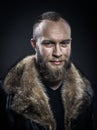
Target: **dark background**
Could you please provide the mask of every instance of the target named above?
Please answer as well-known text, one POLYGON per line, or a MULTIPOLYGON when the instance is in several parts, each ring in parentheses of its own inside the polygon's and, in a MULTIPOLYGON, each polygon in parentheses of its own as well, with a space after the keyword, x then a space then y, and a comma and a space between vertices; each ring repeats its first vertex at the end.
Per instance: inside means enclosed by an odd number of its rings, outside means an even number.
MULTIPOLYGON (((33 53, 33 50, 30 44, 30 39, 32 36, 32 24, 35 17, 46 11, 56 11, 62 14, 64 18, 66 18, 69 23, 70 23, 72 30, 72 58, 74 62, 85 74, 91 82, 96 96, 95 98, 97 101, 97 87, 96 89, 97 84, 96 75, 97 71, 96 66, 97 66, 96 59, 96 44, 97 40, 96 31, 97 27, 96 22, 96 10, 97 10, 95 6, 96 4, 93 0, 89 2, 90 1, 81 1, 83 0, 74 1, 56 0, 58 1, 42 0, 29 0, 25 1, 23 0, 19 0, 11 2, 11 1, 4 0, 0 2, 0 78, 4 78, 10 68, 17 62, 24 57, 28 55, 33 53)), ((95 110, 95 130, 97 130, 96 119, 97 121, 97 113, 95 110)))

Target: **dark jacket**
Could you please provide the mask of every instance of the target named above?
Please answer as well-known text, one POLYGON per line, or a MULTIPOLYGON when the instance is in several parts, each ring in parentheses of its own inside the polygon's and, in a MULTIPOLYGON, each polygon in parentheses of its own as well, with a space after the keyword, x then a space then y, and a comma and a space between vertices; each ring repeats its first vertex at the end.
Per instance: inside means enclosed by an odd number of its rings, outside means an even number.
MULTIPOLYGON (((40 79, 40 76, 37 69, 35 65, 35 57, 33 56, 28 56, 21 61, 15 66, 12 68, 6 77, 4 81, 3 88, 6 94, 4 94, 4 102, 7 102, 1 107, 4 107, 2 116, 5 120, 1 120, 3 125, 3 121, 6 123, 2 126, 5 127, 6 125, 8 130, 56 130, 56 122, 55 120, 49 104, 49 98, 47 95, 45 88, 40 79)), ((64 122, 65 130, 93 130, 93 124, 92 126, 93 120, 93 111, 92 107, 93 99, 93 91, 89 82, 85 77, 80 74, 79 70, 75 67, 73 63, 71 63, 71 67, 67 70, 65 80, 62 87, 61 91, 62 99, 65 111, 64 116, 64 122)))

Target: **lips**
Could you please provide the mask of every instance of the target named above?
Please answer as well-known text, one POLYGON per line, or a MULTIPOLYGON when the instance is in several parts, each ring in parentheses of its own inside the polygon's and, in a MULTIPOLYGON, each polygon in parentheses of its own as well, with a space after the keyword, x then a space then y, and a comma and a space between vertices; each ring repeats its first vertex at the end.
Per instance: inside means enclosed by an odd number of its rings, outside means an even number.
POLYGON ((50 61, 52 64, 56 65, 60 65, 64 62, 62 61, 50 61))

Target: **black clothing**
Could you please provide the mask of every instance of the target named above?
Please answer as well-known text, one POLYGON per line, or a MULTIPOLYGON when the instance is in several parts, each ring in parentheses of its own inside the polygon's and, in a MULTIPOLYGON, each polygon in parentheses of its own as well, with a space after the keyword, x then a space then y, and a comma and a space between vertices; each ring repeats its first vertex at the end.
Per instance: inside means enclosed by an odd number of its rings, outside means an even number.
POLYGON ((54 115, 54 117, 57 123, 57 130, 65 130, 64 125, 64 108, 62 102, 61 91, 61 87, 63 86, 60 86, 57 90, 53 90, 50 88, 49 87, 45 87, 47 91, 48 95, 50 99, 49 102, 54 115))
MULTIPOLYGON (((7 130, 56 130, 56 123, 60 121, 57 119, 63 118, 60 120, 61 122, 64 117, 63 123, 64 121, 64 124, 65 130, 93 130, 93 98, 94 94, 90 83, 85 77, 81 75, 73 63, 71 63, 71 67, 67 70, 65 77, 65 81, 63 82, 62 87, 59 88, 60 92, 56 93, 55 97, 52 97, 52 93, 54 92, 46 91, 44 85, 41 81, 40 79, 41 79, 37 69, 35 66, 35 57, 33 56, 28 56, 17 64, 17 65, 12 68, 4 80, 2 87, 0 87, 0 130, 4 130, 4 128, 7 130), (55 106, 60 103, 60 106, 55 106), (59 108, 59 114, 58 112, 57 114, 58 110, 59 108), (64 115, 60 115, 60 114, 60 113, 64 115), (58 100, 57 98, 58 95, 58 100), (50 101, 49 99, 50 96, 50 101)), ((58 127, 62 127, 60 126, 58 125, 58 127)), ((61 123, 57 123, 60 124, 61 126, 61 123)))

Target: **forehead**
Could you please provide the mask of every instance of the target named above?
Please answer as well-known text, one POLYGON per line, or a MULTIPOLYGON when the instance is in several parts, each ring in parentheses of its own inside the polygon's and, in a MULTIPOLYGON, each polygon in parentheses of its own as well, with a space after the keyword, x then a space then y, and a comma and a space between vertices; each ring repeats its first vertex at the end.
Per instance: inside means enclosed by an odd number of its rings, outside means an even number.
POLYGON ((51 39, 55 38, 53 39, 57 38, 60 39, 58 38, 62 39, 63 37, 63 39, 67 38, 65 39, 70 38, 71 32, 69 25, 63 20, 56 21, 44 20, 43 20, 38 26, 35 31, 38 38, 39 37, 45 37, 46 39, 46 37, 51 39))

